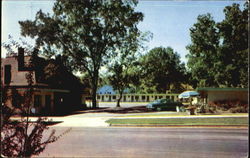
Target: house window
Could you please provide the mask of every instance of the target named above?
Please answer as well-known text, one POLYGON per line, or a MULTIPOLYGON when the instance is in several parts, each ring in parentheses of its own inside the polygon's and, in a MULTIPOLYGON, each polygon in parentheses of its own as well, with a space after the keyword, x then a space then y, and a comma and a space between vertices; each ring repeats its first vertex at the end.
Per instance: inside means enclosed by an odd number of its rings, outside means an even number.
POLYGON ((40 107, 41 105, 41 95, 35 95, 34 98, 34 107, 40 107))
POLYGON ((113 100, 116 99, 116 96, 113 96, 113 100))
POLYGON ((5 65, 4 70, 4 83, 6 84, 10 84, 11 80, 11 65, 5 65))
POLYGON ((145 100, 145 96, 142 96, 142 100, 145 100))

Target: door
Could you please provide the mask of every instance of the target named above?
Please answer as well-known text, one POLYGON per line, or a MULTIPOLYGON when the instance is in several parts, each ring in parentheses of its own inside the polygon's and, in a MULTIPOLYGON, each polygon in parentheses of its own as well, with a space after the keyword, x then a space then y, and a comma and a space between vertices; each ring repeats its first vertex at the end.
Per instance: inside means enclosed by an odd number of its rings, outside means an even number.
POLYGON ((45 113, 49 114, 51 111, 51 95, 46 95, 45 98, 45 113))

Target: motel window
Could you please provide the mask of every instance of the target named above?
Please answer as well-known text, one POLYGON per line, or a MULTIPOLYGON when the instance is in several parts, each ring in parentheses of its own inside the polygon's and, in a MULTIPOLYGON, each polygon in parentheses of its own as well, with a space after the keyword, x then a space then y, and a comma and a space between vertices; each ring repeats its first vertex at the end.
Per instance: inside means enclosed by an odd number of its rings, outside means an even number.
POLYGON ((135 100, 138 101, 139 97, 140 96, 135 96, 135 100))
POLYGON ((145 96, 142 96, 142 100, 145 100, 145 96))
POLYGON ((35 95, 34 98, 34 107, 40 107, 41 105, 41 95, 35 95))

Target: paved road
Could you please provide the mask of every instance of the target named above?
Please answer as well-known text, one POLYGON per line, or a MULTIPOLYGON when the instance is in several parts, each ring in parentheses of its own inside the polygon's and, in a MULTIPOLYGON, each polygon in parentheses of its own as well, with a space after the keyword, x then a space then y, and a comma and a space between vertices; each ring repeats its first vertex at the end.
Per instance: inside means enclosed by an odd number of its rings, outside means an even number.
MULTIPOLYGON (((175 158, 243 158, 247 156, 248 150, 248 129, 232 129, 198 128, 110 128, 97 128, 73 127, 71 131, 56 142, 49 145, 45 152, 40 155, 42 157, 91 157, 116 157, 154 158, 166 158, 168 157, 175 158)), ((67 129, 67 127, 51 127, 56 128, 57 133, 61 133, 67 129)))

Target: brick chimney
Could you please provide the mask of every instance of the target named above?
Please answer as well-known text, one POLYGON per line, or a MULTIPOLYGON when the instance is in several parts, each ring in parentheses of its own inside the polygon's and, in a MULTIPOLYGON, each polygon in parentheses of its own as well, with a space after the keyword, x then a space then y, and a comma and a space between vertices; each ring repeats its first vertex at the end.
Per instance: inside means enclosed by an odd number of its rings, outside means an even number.
POLYGON ((24 69, 24 48, 19 47, 18 50, 18 71, 20 71, 24 69))

